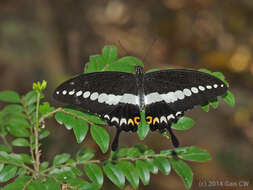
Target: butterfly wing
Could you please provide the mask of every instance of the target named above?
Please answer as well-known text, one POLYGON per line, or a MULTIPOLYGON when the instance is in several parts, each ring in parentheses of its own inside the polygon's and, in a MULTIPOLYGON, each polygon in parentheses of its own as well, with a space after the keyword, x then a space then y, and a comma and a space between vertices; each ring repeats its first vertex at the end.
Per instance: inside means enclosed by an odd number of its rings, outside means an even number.
POLYGON ((136 79, 135 75, 130 73, 116 72, 96 72, 87 74, 83 74, 69 80, 60 85, 54 92, 54 98, 59 101, 65 103, 77 106, 89 113, 98 115, 99 116, 107 121, 109 125, 117 127, 118 131, 115 139, 113 145, 113 149, 117 148, 118 141, 118 137, 121 130, 130 131, 136 131, 138 123, 140 118, 139 101, 137 94, 136 79))
POLYGON ((178 146, 178 142, 174 136, 170 128, 170 124, 177 122, 178 119, 183 116, 184 112, 185 111, 192 108, 197 105, 202 105, 206 103, 210 100, 225 93, 227 89, 227 87, 222 81, 215 77, 211 75, 201 72, 192 70, 176 69, 170 70, 164 70, 145 74, 144 79, 145 104, 146 118, 148 123, 150 123, 151 130, 157 130, 155 129, 163 130, 167 128, 171 134, 174 146, 178 146))

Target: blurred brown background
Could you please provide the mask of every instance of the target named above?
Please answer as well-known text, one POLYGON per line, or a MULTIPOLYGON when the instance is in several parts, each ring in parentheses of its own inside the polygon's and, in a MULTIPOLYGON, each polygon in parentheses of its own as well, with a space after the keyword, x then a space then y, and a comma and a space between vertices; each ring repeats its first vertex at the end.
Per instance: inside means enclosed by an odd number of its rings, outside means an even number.
MULTIPOLYGON (((188 131, 176 132, 182 146, 195 145, 208 150, 211 154, 213 159, 206 163, 190 163, 194 173, 193 189, 253 189, 253 153, 252 149, 253 141, 253 101, 252 97, 253 87, 253 0, 152 0, 141 1, 135 0, 55 0, 51 1, 47 0, 36 1, 32 0, 19 1, 11 0, 0 0, 0 90, 11 89, 23 94, 31 89, 32 82, 44 79, 48 81, 48 87, 45 98, 55 106, 60 105, 51 99, 52 91, 59 83, 72 76, 83 72, 84 66, 88 59, 89 55, 100 53, 104 45, 113 44, 118 47, 120 56, 133 55, 145 60, 145 69, 156 68, 162 69, 170 67, 187 68, 205 68, 215 71, 222 71, 226 76, 230 84, 230 90, 236 95, 236 107, 232 108, 222 102, 217 110, 211 109, 208 114, 198 108, 185 114, 195 119, 195 127, 188 131), (199 187, 199 182, 207 180, 237 183, 237 186, 223 188, 216 186, 209 188, 199 187), (239 187, 239 182, 247 181, 251 184, 246 188, 239 187)), ((75 153, 80 147, 87 146, 97 150, 97 158, 105 158, 89 136, 82 145, 77 145, 72 131, 68 131, 51 120, 46 127, 52 132, 48 140, 44 140, 42 159, 52 159, 53 155, 64 152, 75 153)), ((161 174, 151 176, 151 184, 147 186, 141 185, 139 189, 152 190, 176 190, 185 189, 182 181, 173 171, 168 177, 161 174)), ((166 138, 162 139, 158 133, 149 134, 145 141, 141 142, 135 134, 125 134, 121 135, 120 144, 126 146, 131 146, 137 143, 143 143, 158 151, 162 149, 170 148, 171 144, 166 138)), ((118 189, 106 180, 103 189, 118 189)), ((114 136, 114 129, 108 129, 110 133, 114 136)), ((126 190, 133 189, 129 186, 126 186, 126 190)))

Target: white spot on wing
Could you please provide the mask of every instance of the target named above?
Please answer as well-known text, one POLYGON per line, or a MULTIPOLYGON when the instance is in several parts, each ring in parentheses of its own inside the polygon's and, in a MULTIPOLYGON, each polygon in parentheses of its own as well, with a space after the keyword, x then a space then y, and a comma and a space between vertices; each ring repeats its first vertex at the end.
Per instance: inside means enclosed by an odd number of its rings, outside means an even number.
POLYGON ((83 98, 88 98, 89 97, 91 93, 88 91, 87 91, 83 93, 83 98))
POLYGON ((108 99, 108 95, 104 93, 100 94, 98 97, 98 101, 99 103, 103 103, 107 101, 108 99))
POLYGON ((119 123, 119 119, 115 117, 114 116, 111 120, 111 122, 112 122, 116 121, 114 122, 119 123))
POLYGON ((197 88, 196 87, 192 87, 191 90, 192 92, 196 94, 197 93, 199 92, 197 88))
POLYGON ((73 90, 69 92, 69 95, 73 95, 75 92, 74 88, 73 90))
POLYGON ((208 85, 205 87, 208 89, 212 89, 212 86, 208 85))
POLYGON ((56 90, 56 94, 59 94, 61 92, 57 91, 56 90))
POLYGON ((216 88, 219 86, 216 84, 214 84, 213 87, 216 88))
POLYGON ((127 94, 124 94, 120 100, 120 103, 123 103, 137 105, 138 104, 137 99, 138 101, 138 97, 136 95, 125 93, 127 94))
POLYGON ((192 94, 190 90, 188 89, 184 89, 183 92, 185 96, 191 96, 192 94))
POLYGON ((109 115, 106 114, 105 116, 104 114, 104 118, 110 120, 110 119, 109 115))
POLYGON ((81 96, 83 92, 81 90, 77 92, 76 95, 77 96, 81 96))
POLYGON ((176 116, 178 116, 183 112, 178 112, 177 111, 176 116))
POLYGON ((175 93, 175 96, 179 99, 181 100, 185 98, 183 97, 185 97, 183 92, 181 90, 177 90, 175 93))
POLYGON ((144 103, 149 104, 150 104, 158 102, 163 101, 163 100, 160 94, 156 92, 152 93, 151 93, 145 96, 147 97, 145 98, 146 102, 144 103))
POLYGON ((167 119, 168 121, 175 118, 173 114, 171 114, 167 116, 167 119))
POLYGON ((176 97, 174 92, 170 92, 166 94, 163 94, 161 95, 165 102, 168 103, 172 103, 176 101, 177 101, 177 97, 176 97))
POLYGON ((97 92, 95 92, 90 95, 90 99, 93 101, 97 99, 99 95, 97 92))
POLYGON ((160 119, 160 123, 164 122, 167 123, 166 117, 165 116, 161 116, 160 119))
POLYGON ((221 83, 221 87, 224 87, 223 83, 222 85, 221 83))
POLYGON ((198 88, 200 89, 198 90, 204 91, 205 89, 206 88, 200 85, 198 88))
POLYGON ((127 120, 125 118, 121 118, 120 122, 120 126, 125 123, 126 124, 127 124, 127 120))
POLYGON ((67 91, 65 90, 63 90, 62 94, 65 95, 67 94, 67 91))

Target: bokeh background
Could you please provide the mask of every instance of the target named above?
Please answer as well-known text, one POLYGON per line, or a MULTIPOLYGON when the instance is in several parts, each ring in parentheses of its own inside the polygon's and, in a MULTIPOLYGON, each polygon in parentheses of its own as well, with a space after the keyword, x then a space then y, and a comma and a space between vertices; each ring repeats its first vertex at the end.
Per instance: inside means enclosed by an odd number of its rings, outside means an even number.
MULTIPOLYGON (((190 163, 194 173, 194 180, 192 189, 253 189, 253 100, 252 96, 253 90, 253 0, 147 0, 143 1, 133 0, 124 1, 120 0, 26 0, 22 1, 12 0, 0 0, 0 90, 15 90, 23 94, 31 89, 32 81, 48 80, 48 88, 46 92, 46 100, 50 101, 54 106, 60 106, 51 97, 52 92, 59 83, 74 75, 82 73, 90 55, 100 53, 104 45, 111 44, 118 46, 120 56, 130 55, 138 57, 145 61, 145 70, 152 68, 157 68, 161 69, 170 67, 181 68, 205 68, 215 71, 222 71, 231 85, 230 90, 236 95, 236 105, 233 109, 223 102, 216 111, 212 109, 207 113, 199 108, 195 109, 185 114, 195 120, 195 126, 189 131, 176 132, 182 146, 195 145, 208 150, 212 156, 212 160, 206 163, 190 163), (249 181, 250 185, 244 188, 240 187, 230 187, 222 188, 218 186, 210 188, 202 188, 198 185, 201 180, 231 182, 249 181)), ((97 150, 97 158, 105 158, 89 136, 82 145, 77 145, 73 133, 60 126, 54 120, 47 122, 47 127, 51 132, 49 139, 44 140, 42 148, 43 152, 42 159, 52 159, 53 155, 64 152, 74 154, 81 147, 89 147, 97 150)), ((139 189, 148 190, 156 189, 161 190, 182 190, 184 186, 180 178, 173 171, 168 177, 161 174, 152 175, 150 185, 146 186, 141 185, 139 189)), ((131 146, 138 143, 144 143, 157 151, 171 147, 171 143, 157 133, 149 134, 144 142, 140 142, 136 134, 125 134, 121 135, 120 144, 126 146, 131 146)), ((118 189, 106 179, 103 189, 118 189)), ((108 129, 112 137, 115 133, 114 129, 108 129)), ((126 190, 132 189, 128 184, 126 190)))

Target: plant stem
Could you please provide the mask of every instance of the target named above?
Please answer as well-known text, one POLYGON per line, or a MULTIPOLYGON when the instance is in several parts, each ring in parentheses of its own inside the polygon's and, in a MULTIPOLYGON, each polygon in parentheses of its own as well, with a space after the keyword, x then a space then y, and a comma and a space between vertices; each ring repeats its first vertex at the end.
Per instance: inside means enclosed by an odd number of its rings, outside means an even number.
POLYGON ((40 165, 40 160, 39 143, 39 113, 40 97, 40 93, 41 92, 37 91, 37 95, 36 108, 36 117, 35 134, 35 155, 36 163, 35 161, 36 168, 35 166, 36 175, 38 178, 40 165))
POLYGON ((4 135, 0 134, 1 137, 5 145, 12 151, 12 147, 7 140, 4 135))
POLYGON ((27 108, 24 102, 24 97, 23 97, 21 102, 24 108, 24 111, 27 116, 29 120, 30 126, 30 131, 29 142, 30 142, 29 144, 31 157, 33 162, 34 169, 36 168, 35 159, 34 152, 32 146, 33 141, 32 138, 34 134, 33 130, 34 128, 32 118, 28 113, 27 108))

